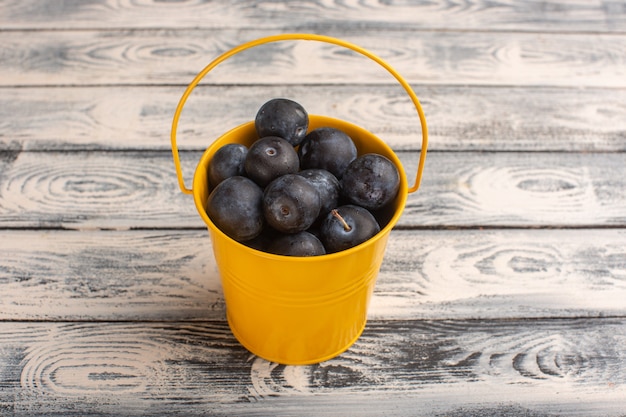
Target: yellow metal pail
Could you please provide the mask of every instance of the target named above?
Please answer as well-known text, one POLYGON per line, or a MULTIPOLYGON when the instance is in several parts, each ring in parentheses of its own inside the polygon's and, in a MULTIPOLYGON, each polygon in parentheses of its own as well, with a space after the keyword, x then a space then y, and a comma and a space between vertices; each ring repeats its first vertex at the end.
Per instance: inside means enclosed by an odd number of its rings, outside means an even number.
MULTIPOLYGON (((292 365, 317 363, 334 357, 345 351, 358 339, 365 327, 368 307, 383 258, 389 234, 403 212, 408 195, 419 188, 426 155, 428 133, 425 119, 420 103, 408 83, 383 60, 356 45, 331 37, 309 34, 284 34, 259 39, 241 45, 221 55, 196 76, 183 95, 175 112, 171 133, 172 151, 180 188, 185 194, 192 194, 198 212, 208 227, 223 289, 229 326, 239 342, 251 352, 269 361, 292 365), (207 168, 215 152, 226 143, 239 143, 249 146, 258 138, 253 121, 232 129, 213 142, 203 154, 196 168, 191 189, 185 186, 177 145, 176 133, 181 112, 190 93, 205 75, 222 61, 239 52, 263 44, 287 40, 303 40, 325 42, 345 47, 368 57, 387 69, 405 89, 416 107, 422 129, 422 146, 414 184, 409 188, 406 175, 401 175, 400 190, 394 201, 390 219, 376 236, 358 246, 336 253, 312 257, 296 257, 275 255, 250 248, 232 239, 219 230, 205 212, 208 195, 207 168)), ((400 172, 404 172, 401 162, 387 144, 363 128, 341 120, 317 115, 309 115, 309 131, 321 127, 334 127, 347 133, 354 141, 359 154, 374 152, 384 155, 394 163, 400 172)))

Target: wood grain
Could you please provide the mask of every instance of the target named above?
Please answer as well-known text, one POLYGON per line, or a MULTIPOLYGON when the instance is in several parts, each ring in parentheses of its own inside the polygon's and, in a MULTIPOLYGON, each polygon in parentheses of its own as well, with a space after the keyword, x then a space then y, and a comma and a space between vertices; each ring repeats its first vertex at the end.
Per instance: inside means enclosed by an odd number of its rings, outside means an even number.
MULTIPOLYGON (((623 226, 626 200, 621 183, 621 171, 626 162, 626 154, 621 153, 595 154, 522 153, 478 153, 430 154, 430 176, 425 176, 422 188, 408 200, 401 226, 482 226, 575 227, 595 225, 623 226)), ((412 166, 410 162, 404 166, 412 166)))
MULTIPOLYGON (((626 417, 626 181, 626 2, 622 0, 472 1, 354 0, 285 1, 121 0, 58 1, 0 0, 0 416, 117 416, 121 415, 242 416, 390 416, 626 417), (421 189, 411 196, 388 244, 362 337, 340 357, 310 366, 283 366, 255 357, 237 343, 224 319, 225 305, 208 235, 190 197, 179 192, 169 147, 169 132, 175 104, 192 78, 217 55, 253 38, 288 32, 321 33, 351 41, 383 57, 409 81, 424 104, 432 142, 421 189)), ((354 122, 377 134, 396 150, 411 177, 417 164, 420 131, 410 102, 391 77, 374 64, 341 48, 313 42, 287 42, 256 48, 230 59, 205 78, 186 106, 179 131, 183 168, 188 184, 202 150, 220 134, 253 117, 261 103, 274 96, 292 96, 312 112, 354 122)))
MULTIPOLYGON (((427 118, 430 137, 429 150, 558 151, 626 151, 626 90, 621 89, 453 86, 415 86, 427 118)), ((0 88, 0 149, 27 150, 106 150, 169 149, 168 136, 175 108, 182 93, 183 87, 140 86, 136 87, 108 87, 0 88)), ((309 113, 326 115, 352 122, 369 130, 398 150, 418 150, 421 132, 416 113, 406 93, 398 86, 338 86, 315 85, 311 86, 203 86, 197 88, 188 100, 179 127, 181 149, 203 150, 213 140, 231 128, 252 120, 263 103, 273 97, 288 97, 302 103, 309 113)))
POLYGON ((369 29, 408 30, 432 29, 519 30, 597 32, 624 32, 624 3, 620 1, 604 1, 532 2, 520 0, 495 3, 482 0, 467 2, 451 2, 443 0, 424 2, 388 1, 291 1, 277 2, 246 0, 230 1, 227 6, 218 2, 185 1, 181 2, 139 1, 57 2, 44 7, 36 0, 11 0, 0 3, 0 22, 3 28, 19 29, 44 28, 103 29, 136 27, 151 28, 259 28, 279 30, 313 30, 318 31, 341 26, 352 26, 369 29))
MULTIPOLYGON (((497 36, 483 32, 444 32, 440 31, 409 33, 397 31, 355 33, 351 31, 334 29, 325 34, 345 39, 369 50, 387 61, 412 84, 493 85, 596 87, 626 87, 626 62, 621 52, 626 49, 626 38, 619 36, 600 34, 572 34, 502 33, 497 36)), ((220 54, 238 45, 271 33, 252 30, 159 30, 81 31, 79 38, 74 31, 49 31, 44 37, 39 31, 0 31, 0 41, 3 64, 0 68, 0 86, 59 85, 103 85, 188 84, 199 71, 220 54)), ((376 64, 343 48, 318 42, 281 42, 257 47, 239 54, 216 68, 205 82, 223 84, 315 84, 392 83, 392 77, 376 64)))
MULTIPOLYGON (((593 229, 587 230, 438 230, 392 231, 369 311, 369 318, 377 320, 391 320, 420 318, 443 319, 479 319, 618 316, 626 314, 626 233, 622 230, 593 229)), ((0 320, 133 320, 148 321, 197 320, 225 320, 225 305, 209 236, 205 230, 115 231, 6 231, 0 231, 0 320)))
POLYGON ((622 229, 547 230, 434 230, 392 231, 371 306, 371 311, 375 318, 491 318, 604 316, 623 315, 625 306, 626 235, 622 229))
POLYGON ((222 292, 207 231, 104 232, 77 232, 35 231, 1 231, 0 288, 4 294, 0 301, 2 319, 16 319, 29 317, 33 320, 86 320, 96 318, 111 320, 175 320, 204 319, 221 320, 225 318, 222 292))
MULTIPOLYGON (((0 190, 2 201, 0 212, 4 227, 14 225, 20 227, 66 227, 83 229, 104 228, 128 229, 134 227, 149 227, 158 223, 159 227, 202 226, 202 222, 193 205, 193 200, 181 193, 177 187, 171 155, 165 152, 103 153, 56 153, 22 152, 9 168, 3 169, 0 190), (36 217, 28 221, 28 211, 36 217), (189 222, 195 214, 198 218, 189 222)), ((185 172, 193 173, 198 155, 186 155, 185 172)))
MULTIPOLYGON (((581 153, 467 152, 463 153, 431 152, 428 157, 422 186, 417 193, 411 194, 399 223, 399 227, 475 227, 484 226, 523 227, 555 227, 622 226, 626 223, 626 185, 622 174, 626 161, 626 153, 581 153)), ((79 229, 102 228, 122 229, 135 228, 203 228, 204 224, 196 210, 191 197, 182 194, 178 188, 170 152, 38 152, 4 153, 8 159, 0 175, 0 227, 38 227, 79 229)), ((183 173, 189 183, 201 154, 194 152, 183 152, 183 173)), ((402 151, 399 155, 409 173, 416 169, 417 153, 402 151)))
POLYGON ((277 365, 252 356, 239 346, 224 323, 0 323, 2 345, 0 402, 6 411, 19 416, 46 409, 46 415, 58 415, 69 409, 76 413, 111 415, 121 410, 130 414, 167 414, 184 408, 186 415, 206 415, 207 410, 216 415, 307 415, 342 414, 375 415, 393 404, 391 400, 402 399, 389 412, 399 416, 408 409, 425 407, 426 416, 446 411, 460 414, 474 408, 517 411, 511 415, 525 415, 529 412, 565 412, 569 415, 607 415, 622 411, 625 388, 622 382, 625 376, 623 344, 626 324, 623 319, 578 319, 574 320, 500 321, 425 321, 369 322, 360 340, 343 355, 321 364, 297 367, 277 365))

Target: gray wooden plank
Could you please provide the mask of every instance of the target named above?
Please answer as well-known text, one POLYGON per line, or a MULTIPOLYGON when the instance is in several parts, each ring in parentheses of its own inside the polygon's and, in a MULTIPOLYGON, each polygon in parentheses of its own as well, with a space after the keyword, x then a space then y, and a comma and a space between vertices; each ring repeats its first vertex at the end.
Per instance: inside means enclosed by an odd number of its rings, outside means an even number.
MULTIPOLYGON (((477 227, 481 226, 514 227, 563 227, 624 226, 626 219, 626 185, 622 174, 626 161, 626 153, 431 152, 427 159, 422 185, 419 191, 410 195, 398 226, 403 227, 477 227)), ((129 152, 2 152, 0 160, 0 227, 36 227, 81 229, 98 228, 126 229, 131 228, 201 228, 205 226, 197 212, 192 198, 179 192, 171 152, 138 151, 129 152)), ((189 186, 200 154, 196 152, 183 152, 183 173, 189 186)), ((400 156, 407 172, 412 173, 417 167, 417 153, 401 151, 400 156)))
POLYGON ((64 320, 90 320, 97 319, 120 320, 155 320, 224 319, 224 301, 207 231, 180 231, 176 230, 156 232, 130 231, 108 233, 96 232, 76 232, 40 231, 0 231, 0 245, 2 256, 0 271, 0 286, 2 294, 0 301, 0 320, 64 320))
MULTIPOLYGON (((370 318, 378 320, 423 318, 440 319, 484 319, 556 317, 597 317, 626 315, 626 232, 621 229, 582 230, 395 230, 391 234, 368 313, 370 318)), ((87 232, 0 230, 0 320, 161 320, 224 320, 225 305, 209 236, 206 231, 91 231, 87 232)))
MULTIPOLYGON (((387 60, 410 82, 415 84, 528 85, 586 87, 626 87, 626 36, 599 34, 556 33, 552 34, 516 32, 493 34, 486 32, 456 32, 434 31, 409 33, 401 31, 351 31, 347 29, 332 29, 327 35, 343 38, 367 49, 387 60)), ((221 53, 247 41, 273 33, 255 30, 161 30, 81 31, 78 37, 74 31, 0 31, 2 63, 0 67, 0 86, 52 85, 187 84, 203 68, 221 53)), ((207 81, 212 83, 307 84, 391 83, 393 79, 379 66, 342 48, 317 42, 281 42, 252 49, 239 54, 216 68, 207 81)))
POLYGON ((146 28, 260 28, 280 30, 310 30, 319 31, 338 26, 373 29, 453 29, 551 31, 601 32, 623 32, 626 22, 626 6, 623 1, 580 0, 564 2, 552 1, 547 2, 514 0, 495 3, 483 0, 468 2, 431 1, 425 2, 387 1, 383 2, 367 1, 352 2, 334 1, 319 2, 307 1, 261 2, 250 0, 229 1, 228 6, 219 2, 151 2, 147 3, 106 1, 92 2, 63 2, 28 0, 13 0, 0 3, 0 27, 15 29, 64 28, 80 29, 141 27, 146 28))
POLYGON ((0 323, 2 341, 0 402, 4 415, 65 415, 69 412, 82 415, 160 415, 168 414, 201 415, 407 415, 423 409, 423 415, 491 415, 532 416, 539 415, 614 416, 623 415, 626 370, 623 366, 626 322, 622 319, 579 319, 575 320, 493 321, 392 321, 370 322, 361 338, 344 355, 320 364, 298 367, 277 365, 250 355, 235 341, 224 322, 178 323, 0 323))
POLYGON ((626 265, 626 235, 622 229, 546 230, 436 230, 392 231, 371 306, 371 313, 377 318, 511 318, 599 316, 623 315, 626 265))
MULTIPOLYGON (((451 86, 415 86, 427 118, 431 150, 564 151, 625 151, 626 144, 626 89, 451 86)), ((169 149, 168 135, 175 108, 182 93, 183 87, 152 86, 148 87, 108 87, 0 88, 0 148, 18 150, 169 149)), ((373 86, 316 85, 312 86, 204 86, 197 88, 187 102, 179 127, 181 149, 203 150, 211 141, 235 126, 253 119, 258 109, 265 101, 275 97, 288 97, 301 103, 311 114, 321 114, 352 122, 369 130, 398 150, 417 150, 420 146, 420 125, 410 99, 399 86, 373 86)))
MULTIPOLYGON (((130 153, 118 152, 109 153, 73 152, 66 153, 44 152, 3 152, 4 158, 0 158, 0 171, 2 175, 0 197, 2 201, 0 210, 3 226, 48 228, 65 227, 85 229, 107 227, 126 229, 137 227, 183 227, 202 227, 203 223, 195 210, 192 199, 181 193, 177 186, 171 154, 147 151, 130 153), (29 211, 33 216, 30 221, 26 221, 29 211)), ((199 154, 183 154, 184 169, 192 174, 199 154)))
MULTIPOLYGON (((488 153, 461 153, 430 153, 429 167, 419 191, 409 197, 401 225, 406 226, 480 226, 484 225, 503 226, 586 227, 599 224, 620 227, 624 224, 626 209, 626 188, 622 181, 623 168, 626 164, 626 154, 622 153, 488 153)), ((416 163, 404 162, 409 171, 416 163)))

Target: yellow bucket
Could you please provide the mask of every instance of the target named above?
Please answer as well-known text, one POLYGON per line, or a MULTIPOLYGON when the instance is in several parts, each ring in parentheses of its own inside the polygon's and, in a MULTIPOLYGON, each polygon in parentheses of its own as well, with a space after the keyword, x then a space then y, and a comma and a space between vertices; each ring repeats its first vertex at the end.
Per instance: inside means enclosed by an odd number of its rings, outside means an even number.
MULTIPOLYGON (((291 365, 318 363, 337 356, 349 348, 360 336, 365 327, 368 307, 383 258, 389 233, 401 216, 409 193, 415 192, 419 188, 426 155, 428 134, 425 118, 419 101, 409 85, 396 71, 380 58, 355 45, 335 38, 311 34, 284 34, 262 38, 243 44, 219 56, 199 73, 186 89, 175 112, 171 133, 172 151, 179 185, 183 193, 192 194, 198 212, 208 227, 225 299, 227 319, 232 332, 239 342, 252 353, 269 361, 291 365), (219 230, 206 214, 205 207, 208 196, 207 168, 215 152, 226 143, 239 143, 249 146, 258 138, 253 120, 229 131, 213 142, 203 154, 196 168, 191 189, 185 186, 177 145, 176 133, 181 112, 188 97, 203 77, 217 65, 234 54, 259 45, 286 40, 303 40, 323 42, 341 46, 366 56, 387 69, 405 89, 416 108, 422 128, 422 146, 414 184, 410 188, 405 175, 401 175, 400 190, 393 204, 393 212, 388 215, 390 219, 376 236, 358 246, 336 253, 311 257, 296 257, 276 255, 253 249, 232 239, 219 230)), ((354 141, 359 154, 374 152, 384 155, 394 163, 400 172, 404 172, 401 162, 389 146, 367 130, 342 120, 316 115, 309 115, 309 130, 324 126, 337 128, 348 134, 354 141)))

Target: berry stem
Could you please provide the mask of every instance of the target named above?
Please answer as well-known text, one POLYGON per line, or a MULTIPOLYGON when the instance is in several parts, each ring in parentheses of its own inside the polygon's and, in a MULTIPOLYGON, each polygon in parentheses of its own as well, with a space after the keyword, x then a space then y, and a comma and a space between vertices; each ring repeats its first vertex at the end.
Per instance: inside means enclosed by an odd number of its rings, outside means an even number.
POLYGON ((350 231, 351 229, 350 225, 345 221, 345 220, 339 213, 336 209, 331 210, 331 214, 341 222, 343 226, 345 231, 350 231))

